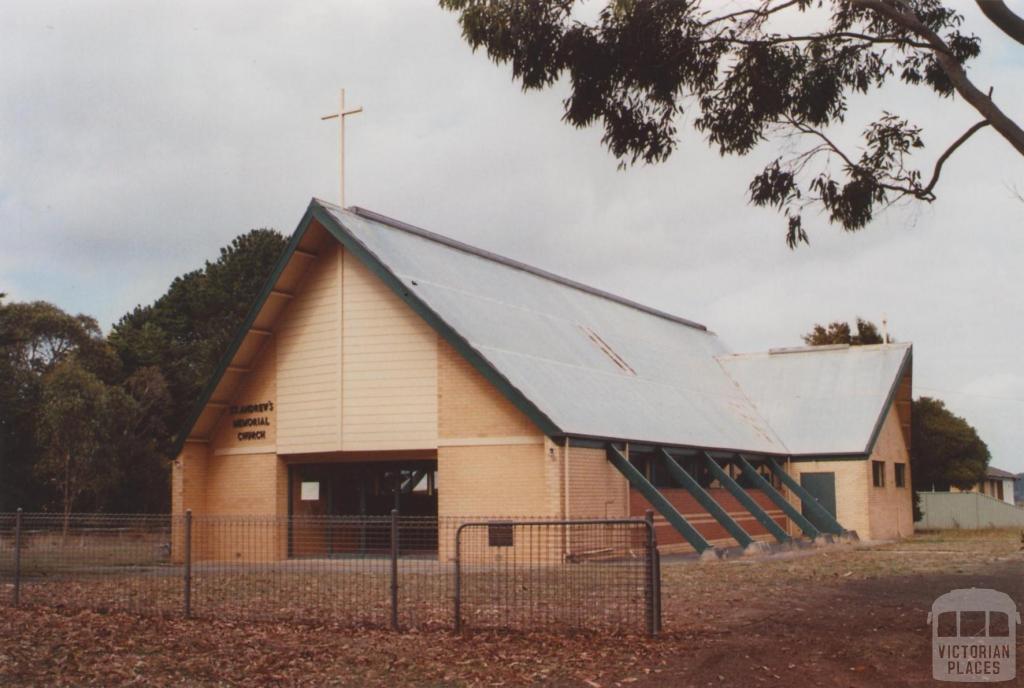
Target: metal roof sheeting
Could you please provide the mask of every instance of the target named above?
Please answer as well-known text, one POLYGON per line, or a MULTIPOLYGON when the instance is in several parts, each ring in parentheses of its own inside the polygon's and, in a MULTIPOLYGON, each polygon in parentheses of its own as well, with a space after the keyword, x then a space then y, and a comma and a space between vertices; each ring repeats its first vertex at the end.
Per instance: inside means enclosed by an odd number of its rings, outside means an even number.
POLYGON ((897 374, 906 344, 841 353, 730 356, 719 338, 702 326, 358 208, 352 211, 315 200, 337 223, 337 228, 356 240, 441 320, 454 330, 504 378, 567 435, 770 454, 823 453, 863 451, 897 374))
POLYGON ((430 236, 326 205, 332 216, 442 319, 468 341, 504 377, 550 418, 565 434, 782 454, 786 449, 716 362, 715 356, 727 352, 717 336, 682 319, 656 313, 623 300, 504 261, 465 246, 440 241, 430 236), (594 333, 636 373, 623 370, 587 333, 594 333))
POLYGON ((845 347, 815 347, 781 350, 775 352, 721 356, 718 360, 733 379, 738 383, 766 421, 779 435, 793 455, 820 454, 828 455, 867 453, 875 431, 911 351, 910 343, 845 347))

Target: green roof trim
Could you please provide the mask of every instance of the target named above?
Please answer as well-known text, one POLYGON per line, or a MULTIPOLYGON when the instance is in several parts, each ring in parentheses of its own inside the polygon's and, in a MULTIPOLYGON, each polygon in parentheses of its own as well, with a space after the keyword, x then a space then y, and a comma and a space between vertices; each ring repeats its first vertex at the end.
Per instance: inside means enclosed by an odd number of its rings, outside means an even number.
MULTIPOLYGON (((899 386, 903 378, 911 368, 912 364, 912 354, 913 348, 911 344, 907 349, 905 353, 898 372, 890 389, 878 419, 865 449, 865 457, 870 456, 874 449, 884 424, 886 418, 895 401, 899 386)), ((906 450, 910 450, 909 442, 906 450)))

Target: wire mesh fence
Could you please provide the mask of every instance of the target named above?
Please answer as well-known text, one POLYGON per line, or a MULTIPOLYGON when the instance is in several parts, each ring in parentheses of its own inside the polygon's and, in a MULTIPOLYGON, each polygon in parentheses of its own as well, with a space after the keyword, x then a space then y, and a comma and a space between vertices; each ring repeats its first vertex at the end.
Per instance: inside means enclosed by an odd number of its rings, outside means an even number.
POLYGON ((305 622, 398 628, 599 629, 627 632, 656 632, 660 622, 660 575, 652 527, 648 520, 559 521, 408 517, 395 514, 383 517, 326 517, 0 514, 0 604, 132 612, 150 615, 305 622))
POLYGON ((455 538, 456 587, 455 626, 530 629, 541 619, 545 625, 570 628, 598 628, 658 631, 660 624, 660 571, 652 524, 635 520, 596 520, 592 521, 488 521, 464 523, 457 527, 455 538))

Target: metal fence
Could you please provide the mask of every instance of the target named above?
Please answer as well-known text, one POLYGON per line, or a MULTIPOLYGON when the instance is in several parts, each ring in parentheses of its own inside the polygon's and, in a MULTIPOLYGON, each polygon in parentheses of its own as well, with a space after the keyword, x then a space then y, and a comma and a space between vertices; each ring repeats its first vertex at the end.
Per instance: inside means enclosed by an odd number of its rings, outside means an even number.
POLYGON ((395 628, 584 629, 656 633, 660 626, 660 569, 651 519, 561 521, 407 517, 394 513, 389 517, 170 516, 71 514, 0 514, 0 604, 132 612, 149 615, 287 621, 395 628))

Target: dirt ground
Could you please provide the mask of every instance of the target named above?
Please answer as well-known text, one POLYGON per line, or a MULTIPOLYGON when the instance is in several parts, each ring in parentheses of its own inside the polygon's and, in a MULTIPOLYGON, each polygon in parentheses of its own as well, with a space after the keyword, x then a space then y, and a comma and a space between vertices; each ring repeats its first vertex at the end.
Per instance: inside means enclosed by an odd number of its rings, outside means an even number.
MULTIPOLYGON (((473 633, 461 637, 445 632, 402 633, 278 624, 150 619, 128 615, 0 609, 0 686, 174 685, 499 686, 530 685, 603 686, 930 686, 930 631, 925 619, 934 598, 954 588, 989 587, 1008 593, 1020 604, 1024 601, 1024 554, 1020 532, 921 534, 911 540, 883 545, 836 546, 772 556, 705 563, 665 563, 663 571, 665 632, 655 640, 640 636, 473 633)), ((1024 669, 1024 644, 1018 652, 1024 669)), ((1022 670, 1017 685, 1024 685, 1022 670)))

